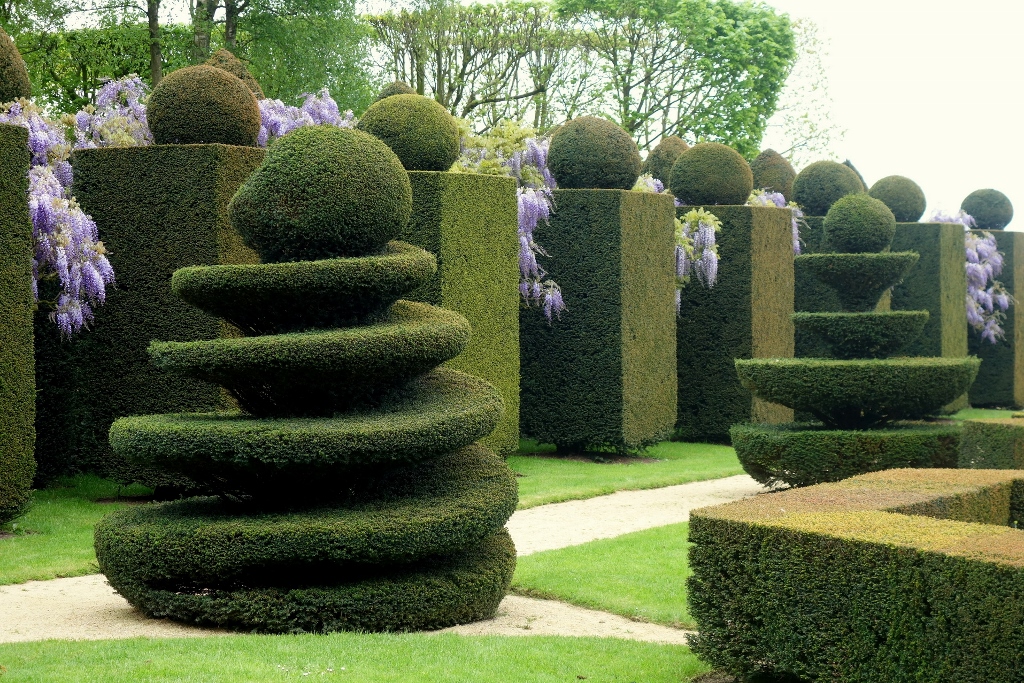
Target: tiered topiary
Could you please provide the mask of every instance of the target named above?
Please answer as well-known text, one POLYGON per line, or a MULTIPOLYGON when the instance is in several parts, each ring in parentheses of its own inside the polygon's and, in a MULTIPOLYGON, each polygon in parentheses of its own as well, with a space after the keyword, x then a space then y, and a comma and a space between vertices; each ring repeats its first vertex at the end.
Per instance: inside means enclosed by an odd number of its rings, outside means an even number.
POLYGON ((856 172, 846 165, 831 161, 818 161, 807 166, 794 178, 793 189, 793 200, 797 202, 808 216, 825 216, 835 202, 846 195, 863 192, 865 188, 856 172))
POLYGON ((1013 217, 1013 207, 1008 197, 1000 191, 990 188, 976 190, 968 195, 963 201, 960 208, 975 219, 977 230, 1002 230, 1009 224, 1013 217))
POLYGON ((585 116, 568 121, 559 127, 551 140, 548 158, 548 164, 561 189, 611 189, 628 190, 632 188, 640 174, 642 162, 636 143, 626 131, 607 119, 590 116, 585 116))
POLYGON ((648 155, 641 167, 641 174, 650 174, 653 178, 658 179, 667 184, 670 178, 672 166, 681 154, 690 148, 688 144, 678 136, 666 136, 659 143, 648 155))
POLYGON ((714 204, 741 205, 745 203, 753 188, 753 175, 749 165, 738 152, 722 143, 699 143, 681 154, 672 167, 669 185, 674 195, 685 205, 705 205, 714 204))
POLYGON ((926 198, 920 186, 912 180, 903 176, 894 175, 885 177, 879 180, 869 189, 868 194, 884 203, 893 213, 897 222, 902 223, 919 221, 926 208, 926 198))
POLYGON ((378 100, 367 109, 357 125, 359 129, 371 134, 383 141, 394 151, 407 171, 448 171, 458 158, 460 151, 460 134, 455 119, 441 104, 430 98, 416 94, 396 94, 378 100))
POLYGON ((172 288, 187 301, 234 322, 247 336, 198 342, 156 342, 150 347, 154 362, 170 371, 221 383, 242 409, 236 412, 154 415, 121 419, 111 429, 111 446, 130 460, 185 474, 220 493, 220 498, 194 498, 109 514, 96 528, 96 549, 100 567, 117 591, 149 616, 256 631, 410 630, 441 627, 492 616, 510 582, 516 553, 504 525, 517 503, 515 478, 498 457, 473 441, 489 433, 501 415, 501 396, 484 381, 436 365, 458 354, 469 340, 469 324, 457 313, 397 299, 433 275, 434 257, 416 247, 393 241, 411 211, 411 188, 400 161, 386 146, 361 131, 324 126, 302 128, 279 140, 230 205, 233 223, 245 235, 260 235, 253 244, 265 262, 257 265, 192 267, 176 272, 172 288), (382 194, 387 199, 371 213, 376 226, 365 217, 382 194))
POLYGON ((164 77, 152 93, 147 103, 147 120, 156 144, 199 144, 216 143, 244 146, 256 146, 262 119, 256 98, 250 88, 237 77, 221 68, 207 65, 198 65, 177 70, 164 77))
POLYGON ((232 53, 226 49, 222 48, 214 52, 204 64, 221 69, 233 75, 241 80, 250 90, 258 101, 265 98, 263 90, 244 63, 232 53))
POLYGON ((760 153, 750 165, 753 175, 754 187, 780 193, 789 201, 793 198, 793 184, 796 177, 796 173, 791 164, 780 154, 771 148, 760 153))
POLYGON ((31 84, 25 63, 13 40, 4 30, 0 27, 0 104, 23 98, 31 97, 31 84))
POLYGON ((374 101, 379 101, 391 96, 407 94, 418 94, 416 90, 411 87, 406 83, 402 81, 394 81, 394 82, 384 87, 378 94, 374 101))
POLYGON ((824 219, 824 243, 836 252, 796 256, 816 277, 835 290, 844 310, 840 312, 794 314, 796 330, 819 336, 834 358, 764 359, 736 360, 736 369, 743 384, 758 397, 813 414, 820 422, 778 426, 736 425, 730 434, 743 468, 760 482, 805 485, 836 480, 866 472, 897 467, 955 466, 959 430, 955 427, 904 421, 922 419, 964 393, 978 374, 978 358, 892 357, 919 335, 929 315, 927 311, 875 312, 877 300, 919 260, 916 252, 886 252, 895 230, 895 218, 882 202, 862 193, 839 198, 824 219))

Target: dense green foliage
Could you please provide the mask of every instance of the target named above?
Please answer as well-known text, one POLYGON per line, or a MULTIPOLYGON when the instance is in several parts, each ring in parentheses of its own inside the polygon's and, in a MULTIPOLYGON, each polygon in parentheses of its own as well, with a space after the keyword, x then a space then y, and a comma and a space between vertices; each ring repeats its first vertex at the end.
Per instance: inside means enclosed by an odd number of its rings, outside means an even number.
POLYGON ((959 450, 958 467, 978 469, 1024 469, 1024 419, 1014 417, 995 419, 972 419, 963 421, 963 431, 959 450))
POLYGON ((874 310, 884 292, 902 279, 919 260, 917 252, 907 252, 855 253, 842 254, 830 253, 802 254, 795 258, 796 266, 831 288, 843 311, 852 312, 865 312, 874 310))
POLYGON ((25 62, 11 37, 0 26, 0 103, 8 102, 31 95, 31 85, 25 62))
POLYGON ((592 116, 584 116, 569 121, 558 128, 551 140, 548 163, 558 185, 561 189, 613 189, 628 190, 632 188, 640 174, 642 165, 637 144, 627 132, 609 120, 592 116))
POLYGON ((888 428, 861 431, 836 430, 799 423, 785 425, 734 425, 730 432, 733 445, 746 472, 759 482, 769 486, 785 485, 799 487, 840 480, 868 472, 905 467, 956 467, 962 428, 956 424, 925 425, 916 423, 898 424, 888 428))
POLYGON ((806 166, 794 179, 792 200, 797 202, 809 216, 825 216, 835 202, 846 195, 859 193, 864 191, 863 185, 856 172, 847 166, 833 161, 819 161, 806 166))
POLYGON ((657 146, 649 152, 641 167, 641 174, 650 174, 653 178, 661 180, 666 186, 671 176, 671 169, 679 155, 689 149, 689 145, 677 135, 664 136, 657 146))
POLYGON ((840 198, 832 205, 824 219, 823 225, 825 246, 831 251, 841 253, 882 252, 891 244, 896 228, 896 220, 891 210, 882 202, 866 194, 855 194, 840 198))
POLYGON ((251 91, 257 100, 262 99, 265 97, 262 89, 245 64, 227 49, 221 48, 213 53, 205 63, 207 65, 219 68, 239 78, 251 91))
POLYGON ((256 98, 246 84, 229 72, 213 66, 200 65, 177 70, 165 77, 150 95, 146 108, 148 125, 157 144, 192 144, 215 143, 255 147, 260 128, 261 117, 256 98))
POLYGON ((739 675, 790 675, 799 680, 838 680, 862 683, 900 683, 972 680, 1011 683, 1019 679, 1024 608, 1019 589, 1024 558, 1024 532, 1014 528, 1024 515, 1021 505, 1024 483, 1017 472, 934 469, 906 469, 872 473, 833 483, 775 493, 693 512, 690 522, 690 608, 699 628, 691 646, 705 661, 739 675))
POLYGON ((970 215, 975 219, 977 229, 984 230, 1003 230, 1013 217, 1013 207, 1008 197, 997 190, 988 188, 976 190, 967 196, 961 204, 961 209, 970 215))
POLYGON ((860 192, 866 192, 868 188, 867 184, 863 176, 860 172, 855 166, 851 160, 847 159, 842 162, 842 165, 852 170, 856 175, 860 183, 860 192))
POLYGON ((882 178, 872 185, 868 192, 873 197, 883 202, 893 213, 897 222, 917 222, 922 216, 926 208, 926 198, 920 186, 912 180, 903 176, 894 175, 882 178))
POLYGON ((339 256, 360 256, 378 253, 390 241, 398 237, 411 212, 411 185, 398 157, 379 140, 365 132, 325 125, 304 127, 284 137, 268 150, 265 163, 245 181, 230 204, 231 223, 246 243, 258 253, 264 263, 335 258, 339 256), (367 163, 353 164, 352 159, 361 159, 367 163))
POLYGON ((559 283, 572 312, 551 325, 537 309, 522 308, 520 318, 522 393, 520 422, 524 435, 571 450, 605 446, 620 450, 643 447, 664 439, 671 431, 676 415, 675 309, 673 299, 675 276, 673 251, 674 209, 671 196, 619 190, 556 190, 557 211, 544 231, 545 248, 559 257, 550 261, 549 275, 559 283))
POLYGON ((776 151, 769 149, 760 153, 750 165, 753 176, 754 187, 780 193, 789 201, 793 199, 793 184, 796 177, 796 173, 789 161, 776 151))
MULTIPOLYGON (((32 225, 26 200, 30 159, 28 148, 28 131, 20 127, 0 124, 0 524, 18 516, 27 504, 35 470, 34 450, 35 390, 33 339, 33 313, 35 306, 31 289, 32 273, 32 225)), ((7 36, 0 35, 0 51, 7 36)))
POLYGON ((379 99, 369 107, 359 120, 358 128, 375 136, 386 143, 396 154, 407 171, 448 171, 460 155, 460 137, 457 123, 452 115, 441 105, 429 98, 416 94, 393 94, 392 96, 379 99))
POLYGON ((375 102, 394 95, 411 94, 417 94, 416 91, 405 82, 396 80, 383 88, 377 95, 374 100, 375 102))
POLYGON ((929 311, 910 310, 910 311, 855 313, 829 312, 800 312, 793 315, 794 325, 798 333, 815 335, 828 347, 831 357, 842 359, 865 358, 884 358, 895 354, 919 336, 929 318, 929 311))
MULTIPOLYGON (((840 312, 843 307, 834 288, 819 280, 805 259, 795 258, 794 265, 794 310, 798 312, 840 312)), ((824 252, 822 241, 824 216, 806 216, 800 230, 802 256, 824 252)), ((827 357, 829 353, 828 347, 821 342, 819 337, 799 327, 795 329, 795 357, 827 357)))
POLYGON ((740 205, 745 203, 753 187, 753 176, 749 165, 738 152, 723 144, 711 142, 698 144, 679 155, 672 168, 669 183, 670 190, 685 205, 706 205, 711 204, 740 205))

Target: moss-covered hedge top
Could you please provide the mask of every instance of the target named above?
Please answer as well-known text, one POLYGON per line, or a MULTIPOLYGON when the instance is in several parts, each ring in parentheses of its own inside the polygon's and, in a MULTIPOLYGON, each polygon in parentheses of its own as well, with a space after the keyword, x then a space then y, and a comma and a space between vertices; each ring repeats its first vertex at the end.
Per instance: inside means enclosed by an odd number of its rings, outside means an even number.
POLYGON ((1013 218, 1013 207, 1008 197, 1000 191, 990 188, 975 190, 965 198, 960 208, 975 219, 977 228, 984 230, 1002 230, 1013 218))
POLYGON ((818 161, 807 166, 795 178, 793 186, 793 200, 799 204, 809 216, 824 216, 835 202, 844 196, 865 191, 863 185, 856 172, 846 165, 832 161, 818 161))
POLYGON ((365 111, 358 124, 358 128, 379 138, 393 150, 407 171, 448 171, 457 159, 460 152, 460 134, 455 119, 441 104, 430 98, 416 94, 396 94, 378 100, 365 111))
POLYGON ((246 66, 246 65, 227 49, 221 48, 214 52, 204 64, 222 69, 240 79, 250 90, 257 99, 264 99, 265 97, 263 90, 246 66))
POLYGON ((892 212, 897 222, 917 222, 922 216, 926 208, 926 198, 920 186, 912 180, 904 176, 892 175, 881 179, 870 187, 869 195, 883 202, 892 212))
POLYGON ((691 147, 681 138, 677 136, 666 136, 659 143, 648 155, 641 168, 641 173, 649 174, 653 177, 660 180, 667 185, 670 177, 672 167, 679 156, 691 147))
POLYGON ((824 241, 827 248, 835 252, 846 253, 881 252, 890 246, 896 230, 896 220, 891 210, 881 201, 866 194, 853 194, 841 198, 835 202, 829 210, 823 222, 824 241))
POLYGON ((793 184, 797 174, 787 159, 774 150, 768 149, 760 153, 750 165, 753 175, 754 187, 780 193, 789 201, 793 199, 793 184))
POLYGON ((740 154, 724 144, 711 142, 698 144, 681 154, 673 166, 670 179, 670 190, 682 203, 689 205, 741 205, 746 202, 753 188, 753 176, 750 166, 740 154))
POLYGON ((548 161, 552 173, 561 189, 631 189, 640 175, 642 162, 637 145, 631 136, 619 126, 605 119, 591 116, 585 116, 568 121, 560 127, 551 139, 548 161))
POLYGON ((375 99, 375 102, 379 101, 391 96, 407 94, 417 94, 417 92, 406 83, 402 81, 394 81, 394 82, 384 87, 378 94, 375 99))
POLYGON ((17 99, 31 97, 31 85, 25 63, 11 37, 0 27, 0 103, 6 103, 17 99))
POLYGON ((206 65, 198 65, 180 69, 167 75, 153 91, 147 104, 147 120, 156 144, 200 144, 217 143, 245 146, 256 146, 261 124, 261 116, 257 101, 251 90, 238 78, 222 68, 206 65))

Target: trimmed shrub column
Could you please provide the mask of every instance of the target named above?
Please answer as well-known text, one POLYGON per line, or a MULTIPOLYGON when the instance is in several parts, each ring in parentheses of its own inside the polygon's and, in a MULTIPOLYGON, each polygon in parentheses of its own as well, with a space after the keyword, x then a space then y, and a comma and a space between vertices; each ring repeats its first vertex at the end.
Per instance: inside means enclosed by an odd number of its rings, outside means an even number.
POLYGON ((18 516, 28 502, 35 469, 34 456, 35 381, 34 372, 33 313, 35 305, 31 288, 32 276, 32 227, 27 200, 30 159, 28 148, 28 131, 22 127, 0 124, 0 524, 18 516))
POLYGON ((449 362, 448 366, 483 378, 498 389, 505 401, 505 414, 493 433, 481 442, 503 455, 516 452, 519 442, 519 334, 518 253, 516 183, 510 178, 477 174, 422 171, 409 171, 413 200, 412 216, 402 235, 403 240, 432 252, 438 259, 438 270, 428 283, 408 298, 454 310, 469 320, 473 333, 469 344, 463 353, 449 362))

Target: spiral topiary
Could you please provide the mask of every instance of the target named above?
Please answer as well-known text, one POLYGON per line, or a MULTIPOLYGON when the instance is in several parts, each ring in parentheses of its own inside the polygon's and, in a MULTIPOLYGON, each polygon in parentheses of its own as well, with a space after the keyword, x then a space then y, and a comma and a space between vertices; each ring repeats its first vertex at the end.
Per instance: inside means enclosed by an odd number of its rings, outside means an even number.
POLYGON ((376 102, 395 95, 412 94, 418 94, 416 90, 411 87, 405 82, 396 80, 392 83, 384 87, 378 94, 374 101, 376 102))
POLYGON ((551 139, 547 164, 561 189, 631 189, 640 175, 642 162, 637 145, 630 135, 617 125, 605 119, 589 116, 572 119, 559 127, 551 139))
POLYGON ((793 197, 793 184, 796 177, 796 173, 791 164, 780 154, 771 148, 760 153, 750 165, 753 176, 754 187, 780 193, 784 196, 788 203, 793 197))
POLYGON ((1013 207, 1008 197, 1000 191, 991 188, 977 190, 968 195, 961 204, 961 209, 974 218, 977 229, 988 230, 1002 230, 1009 224, 1013 216, 1013 207))
POLYGON ((368 108, 357 125, 359 129, 375 136, 387 144, 396 154, 407 171, 448 171, 458 158, 460 151, 460 134, 455 119, 442 105, 430 98, 415 94, 396 94, 377 101, 368 108))
POLYGON ((250 90, 257 99, 266 99, 261 87, 244 63, 240 60, 232 53, 226 49, 222 48, 215 51, 205 63, 207 65, 219 68, 239 78, 250 90))
POLYGON ((244 146, 256 146, 261 124, 261 116, 257 101, 251 90, 240 79, 223 69, 207 65, 199 65, 180 69, 164 77, 152 93, 147 104, 147 120, 156 144, 204 144, 217 143, 244 146))
POLYGON ((807 166, 794 178, 793 189, 793 200, 799 204, 808 215, 824 216, 835 202, 842 197, 864 191, 863 185, 856 172, 846 165, 831 161, 818 161, 807 166))
POLYGON ((670 189, 681 202, 688 205, 719 204, 740 205, 745 203, 753 188, 753 175, 749 165, 738 152, 722 143, 699 143, 682 154, 673 165, 670 181, 670 189))
POLYGON ((853 194, 841 198, 833 204, 823 222, 823 238, 827 247, 834 252, 845 253, 880 252, 889 247, 895 234, 896 224, 895 216, 885 203, 866 194, 853 194))
POLYGON ((880 179, 870 189, 868 194, 884 203, 892 212, 897 222, 917 222, 924 213, 926 206, 926 198, 920 186, 912 180, 903 176, 893 175, 880 179))
POLYGON ((412 195, 408 177, 395 153, 378 139, 361 131, 330 126, 308 126, 294 131, 276 142, 268 151, 264 162, 239 189, 229 208, 232 224, 248 246, 255 249, 265 263, 323 259, 331 255, 360 256, 378 252, 391 240, 397 238, 411 213, 412 195), (355 165, 351 161, 357 158, 367 162, 355 165))
POLYGON ((672 167, 680 154, 690 149, 689 145, 678 136, 666 136, 659 143, 648 155, 641 168, 641 174, 648 174, 666 184, 669 179, 672 167))
POLYGON ((31 85, 25 62, 11 37, 0 27, 0 104, 23 98, 28 98, 31 94, 31 85))

